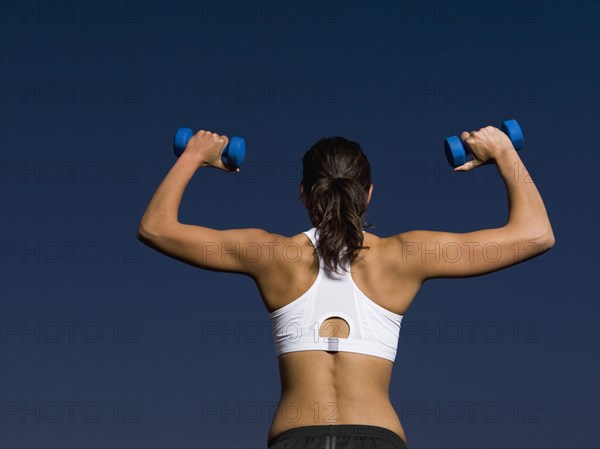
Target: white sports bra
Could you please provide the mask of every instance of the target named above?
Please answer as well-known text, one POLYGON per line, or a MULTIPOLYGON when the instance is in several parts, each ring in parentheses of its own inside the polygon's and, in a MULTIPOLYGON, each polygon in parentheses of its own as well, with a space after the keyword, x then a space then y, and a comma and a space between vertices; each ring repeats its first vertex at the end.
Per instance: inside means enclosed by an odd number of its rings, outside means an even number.
MULTIPOLYGON (((352 352, 376 356, 394 361, 396 355, 401 323, 403 316, 392 312, 375 303, 359 290, 352 278, 349 266, 339 275, 326 267, 319 254, 319 270, 316 280, 305 293, 285 306, 270 313, 275 349, 278 356, 289 352, 313 350, 352 352), (319 336, 319 330, 324 321, 333 317, 343 318, 349 325, 349 338, 319 336)), ((313 228, 304 232, 316 249, 317 229, 313 228)))

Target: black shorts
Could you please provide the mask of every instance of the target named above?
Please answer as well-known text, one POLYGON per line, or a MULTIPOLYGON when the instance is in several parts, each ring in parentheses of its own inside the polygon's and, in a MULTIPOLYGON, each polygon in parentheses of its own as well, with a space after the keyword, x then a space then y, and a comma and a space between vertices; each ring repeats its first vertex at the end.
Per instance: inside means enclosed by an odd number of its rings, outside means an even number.
POLYGON ((368 425, 345 425, 305 426, 289 429, 275 436, 268 444, 268 449, 407 449, 405 442, 398 434, 386 428, 368 425))

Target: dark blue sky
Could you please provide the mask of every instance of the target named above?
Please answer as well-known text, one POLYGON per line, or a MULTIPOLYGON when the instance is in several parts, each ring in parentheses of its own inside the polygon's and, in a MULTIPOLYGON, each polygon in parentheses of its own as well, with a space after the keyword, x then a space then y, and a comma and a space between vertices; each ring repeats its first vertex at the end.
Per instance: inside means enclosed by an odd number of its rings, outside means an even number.
POLYGON ((267 312, 252 281, 244 276, 199 270, 158 253, 136 241, 136 226, 156 187, 175 161, 171 145, 176 128, 184 125, 247 138, 248 154, 240 175, 200 170, 188 186, 180 210, 180 221, 221 229, 255 227, 290 236, 312 227, 298 196, 301 156, 320 136, 341 135, 360 142, 371 163, 375 187, 369 214, 375 235, 387 236, 415 228, 463 232, 505 224, 508 211, 505 189, 493 165, 457 175, 450 170, 443 153, 443 138, 515 117, 523 127, 526 145, 520 153, 542 195, 554 229, 557 246, 539 258, 483 277, 429 281, 405 316, 391 387, 391 398, 405 428, 411 448, 590 448, 599 446, 598 286, 599 8, 596 2, 559 1, 421 2, 233 2, 167 1, 79 2, 3 1, 0 5, 1 296, 0 447, 9 448, 263 448, 280 389, 267 312))

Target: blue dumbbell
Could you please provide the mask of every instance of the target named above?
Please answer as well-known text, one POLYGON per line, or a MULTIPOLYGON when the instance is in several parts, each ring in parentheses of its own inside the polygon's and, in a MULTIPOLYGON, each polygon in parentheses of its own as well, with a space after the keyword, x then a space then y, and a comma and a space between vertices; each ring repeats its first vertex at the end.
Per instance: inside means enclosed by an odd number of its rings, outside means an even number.
MULTIPOLYGON (((224 160, 222 161, 227 165, 236 168, 242 165, 245 157, 246 149, 245 140, 241 137, 232 136, 228 144, 224 149, 221 156, 224 160)), ((179 157, 184 151, 188 142, 194 134, 192 129, 185 127, 181 127, 176 132, 174 140, 174 151, 176 156, 179 157)))
MULTIPOLYGON (((445 152, 448 162, 454 167, 462 165, 466 162, 466 158, 467 154, 470 154, 465 148, 462 142, 458 136, 452 136, 445 139, 445 152)), ((500 129, 508 136, 516 150, 520 150, 523 146, 524 142, 523 132, 517 121, 512 119, 503 122, 500 129)))

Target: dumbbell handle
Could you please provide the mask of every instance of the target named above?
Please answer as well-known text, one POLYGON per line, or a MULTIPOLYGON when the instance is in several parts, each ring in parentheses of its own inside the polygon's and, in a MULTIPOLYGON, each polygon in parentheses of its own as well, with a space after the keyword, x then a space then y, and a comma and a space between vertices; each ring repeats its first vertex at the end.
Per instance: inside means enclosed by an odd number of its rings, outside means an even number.
MULTIPOLYGON (((463 143, 458 136, 452 136, 445 139, 445 152, 448 162, 454 167, 462 165, 466 162, 466 157, 469 152, 465 147, 463 143)), ((508 136, 516 150, 522 149, 524 142, 523 132, 520 126, 516 120, 510 119, 503 122, 500 129, 508 136)))
MULTIPOLYGON (((242 137, 232 136, 228 144, 224 149, 221 155, 226 165, 235 168, 239 167, 243 162, 245 157, 246 147, 245 141, 242 137)), ((176 156, 179 157, 184 151, 189 141, 194 134, 193 129, 185 127, 180 127, 177 131, 174 138, 174 151, 176 156)))

